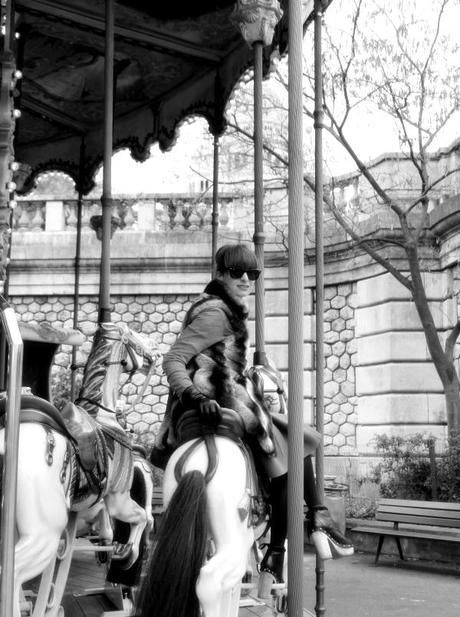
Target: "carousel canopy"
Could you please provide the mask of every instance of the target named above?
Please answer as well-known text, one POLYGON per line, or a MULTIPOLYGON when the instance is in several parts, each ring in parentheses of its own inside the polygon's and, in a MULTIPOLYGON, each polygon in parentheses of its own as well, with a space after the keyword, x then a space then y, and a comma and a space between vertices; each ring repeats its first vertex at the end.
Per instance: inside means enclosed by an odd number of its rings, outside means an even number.
MULTIPOLYGON (((149 155, 149 146, 157 141, 163 151, 173 146, 178 125, 189 115, 202 115, 207 119, 212 133, 219 134, 225 129, 224 109, 235 84, 253 62, 253 51, 243 38, 232 17, 236 4, 235 0, 217 0, 153 2, 149 0, 119 0, 115 3, 114 30, 114 62, 113 149, 129 148, 135 160, 143 160, 149 155)), ((104 124, 105 0, 15 0, 16 62, 24 77, 18 81, 16 103, 22 114, 16 125, 14 147, 16 159, 26 167, 17 185, 22 192, 28 190, 36 174, 50 169, 63 171, 71 175, 84 192, 90 190, 95 172, 103 160, 104 124), (80 150, 84 140, 84 164, 80 173, 80 150)), ((280 0, 283 16, 276 27, 273 42, 264 49, 264 71, 268 71, 273 51, 285 52, 287 41, 287 0, 280 0)), ((309 20, 312 3, 305 1, 305 26, 309 20)), ((266 5, 271 3, 247 0, 243 4, 266 5)))

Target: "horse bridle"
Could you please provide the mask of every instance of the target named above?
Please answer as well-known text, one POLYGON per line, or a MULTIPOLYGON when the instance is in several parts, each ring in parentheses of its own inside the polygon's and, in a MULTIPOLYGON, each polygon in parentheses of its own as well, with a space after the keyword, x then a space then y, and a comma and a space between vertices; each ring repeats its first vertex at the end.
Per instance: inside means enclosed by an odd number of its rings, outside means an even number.
MULTIPOLYGON (((153 358, 145 375, 145 378, 141 388, 130 407, 123 412, 127 415, 132 412, 141 400, 155 368, 155 362, 153 358)), ((123 334, 118 338, 112 337, 106 334, 104 339, 117 342, 118 341, 123 343, 134 367, 137 363, 136 357, 134 352, 129 345, 129 341, 125 334, 123 334)), ((101 409, 110 413, 115 414, 117 410, 110 409, 94 399, 87 397, 78 397, 75 402, 77 403, 85 401, 100 408, 101 409)), ((123 359, 121 360, 107 361, 103 362, 105 366, 118 365, 125 366, 128 364, 127 360, 123 359)), ((127 374, 131 377, 138 369, 134 368, 127 374)))

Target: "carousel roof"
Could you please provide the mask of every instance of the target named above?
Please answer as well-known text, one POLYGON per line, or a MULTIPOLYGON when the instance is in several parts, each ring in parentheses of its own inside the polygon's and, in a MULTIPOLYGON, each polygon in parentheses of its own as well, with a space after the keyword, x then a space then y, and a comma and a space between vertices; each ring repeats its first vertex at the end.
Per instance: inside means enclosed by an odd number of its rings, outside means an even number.
MULTIPOLYGON (((225 129, 225 106, 237 81, 252 64, 253 53, 232 20, 235 0, 168 1, 134 0, 118 0, 115 4, 114 49, 114 120, 113 149, 129 148, 135 160, 144 160, 149 155, 149 146, 157 141, 163 151, 173 146, 178 125, 188 116, 201 115, 207 118, 212 133, 219 134, 225 129)), ((78 181, 82 138, 85 144, 85 161, 79 187, 85 192, 90 190, 95 172, 103 161, 105 20, 105 0, 16 0, 17 66, 24 76, 19 82, 17 102, 22 114, 16 125, 14 148, 17 161, 27 165, 27 177, 18 184, 25 192, 37 174, 50 169, 64 171, 78 181)), ((287 0, 280 0, 284 14, 276 29, 272 45, 264 49, 264 71, 268 70, 273 50, 286 51, 287 0)))

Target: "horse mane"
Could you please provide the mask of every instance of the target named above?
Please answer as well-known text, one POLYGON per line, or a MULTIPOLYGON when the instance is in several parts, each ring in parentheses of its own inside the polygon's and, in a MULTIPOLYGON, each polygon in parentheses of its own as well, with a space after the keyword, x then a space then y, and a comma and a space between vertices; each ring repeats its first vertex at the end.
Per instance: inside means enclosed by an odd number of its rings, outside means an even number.
POLYGON ((113 340, 108 339, 101 324, 95 333, 92 347, 86 363, 83 375, 82 383, 78 399, 85 399, 83 406, 88 413, 96 415, 98 411, 98 404, 101 400, 103 395, 102 386, 106 377, 107 367, 107 363, 112 352, 113 340))

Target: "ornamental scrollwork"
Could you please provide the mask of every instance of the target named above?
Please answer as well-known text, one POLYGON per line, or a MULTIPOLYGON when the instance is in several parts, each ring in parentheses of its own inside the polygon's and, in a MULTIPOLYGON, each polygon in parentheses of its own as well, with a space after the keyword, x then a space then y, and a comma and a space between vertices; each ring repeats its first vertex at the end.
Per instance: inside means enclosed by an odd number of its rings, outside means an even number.
POLYGON ((232 20, 240 30, 243 37, 251 48, 255 43, 260 42, 265 46, 271 45, 276 25, 281 18, 283 13, 278 0, 238 0, 234 11, 232 15, 232 20))

